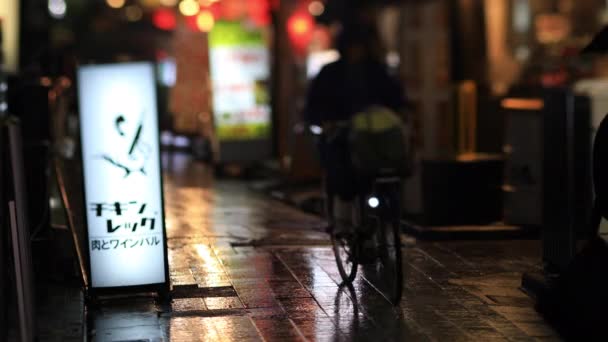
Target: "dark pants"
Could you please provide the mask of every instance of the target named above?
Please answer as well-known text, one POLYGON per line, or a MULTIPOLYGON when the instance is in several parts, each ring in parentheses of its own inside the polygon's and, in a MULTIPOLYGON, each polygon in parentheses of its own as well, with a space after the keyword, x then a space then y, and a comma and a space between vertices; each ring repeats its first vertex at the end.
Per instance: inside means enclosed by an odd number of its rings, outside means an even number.
POLYGON ((325 178, 326 190, 328 194, 339 196, 342 200, 347 201, 354 199, 357 194, 359 189, 357 176, 352 162, 348 137, 348 133, 346 130, 330 137, 323 135, 318 142, 321 165, 325 171, 326 180, 325 178))

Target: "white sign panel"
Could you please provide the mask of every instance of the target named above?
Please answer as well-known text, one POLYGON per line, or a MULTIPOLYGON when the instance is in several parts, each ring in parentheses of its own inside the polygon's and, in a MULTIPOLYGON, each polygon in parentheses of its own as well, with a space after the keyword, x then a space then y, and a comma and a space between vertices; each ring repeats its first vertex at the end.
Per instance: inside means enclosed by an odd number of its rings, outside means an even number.
POLYGON ((78 74, 81 132, 90 259, 92 288, 146 285, 164 283, 166 278, 165 269, 164 225, 155 85, 153 65, 146 63, 123 64, 80 67, 78 74))

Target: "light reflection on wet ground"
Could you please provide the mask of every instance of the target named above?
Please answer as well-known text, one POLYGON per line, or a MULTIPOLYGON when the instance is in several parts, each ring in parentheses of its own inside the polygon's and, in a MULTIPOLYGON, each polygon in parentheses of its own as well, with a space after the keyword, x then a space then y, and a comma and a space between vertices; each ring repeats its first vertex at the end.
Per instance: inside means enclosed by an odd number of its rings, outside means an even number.
POLYGON ((398 309, 390 305, 365 277, 358 277, 352 288, 338 288, 340 280, 327 235, 321 231, 323 224, 319 219, 266 198, 248 189, 245 183, 233 181, 214 181, 203 165, 191 161, 186 155, 163 155, 163 164, 166 169, 165 193, 171 284, 176 287, 193 286, 196 290, 174 299, 170 304, 159 303, 152 298, 112 300, 90 310, 92 341, 281 341, 292 340, 335 341, 470 340, 474 341, 558 339, 532 308, 532 301, 518 289, 521 272, 534 267, 540 256, 538 243, 530 241, 496 241, 421 243, 406 238, 404 274, 406 278, 403 301, 398 309))

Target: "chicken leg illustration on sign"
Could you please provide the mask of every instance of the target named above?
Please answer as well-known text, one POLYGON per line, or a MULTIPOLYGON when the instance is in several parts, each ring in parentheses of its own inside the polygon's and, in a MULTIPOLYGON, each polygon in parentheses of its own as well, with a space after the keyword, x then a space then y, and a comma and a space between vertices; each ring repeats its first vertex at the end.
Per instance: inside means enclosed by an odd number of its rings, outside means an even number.
POLYGON ((97 157, 97 159, 102 159, 111 165, 125 171, 124 179, 137 172, 147 176, 146 167, 147 161, 149 160, 151 149, 150 145, 141 140, 142 132, 144 128, 143 122, 143 118, 139 120, 138 124, 134 128, 129 129, 127 120, 122 114, 118 114, 114 121, 114 126, 118 135, 122 141, 125 149, 120 149, 115 153, 104 153, 97 157), (126 145, 124 142, 126 138, 131 140, 126 140, 126 145))

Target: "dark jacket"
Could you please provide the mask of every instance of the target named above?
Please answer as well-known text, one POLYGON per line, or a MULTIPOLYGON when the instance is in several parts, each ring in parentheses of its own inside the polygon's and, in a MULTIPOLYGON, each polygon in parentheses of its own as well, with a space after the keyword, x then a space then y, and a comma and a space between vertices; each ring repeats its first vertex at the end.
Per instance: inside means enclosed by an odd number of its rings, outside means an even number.
POLYGON ((383 64, 372 61, 368 61, 356 64, 349 64, 343 60, 339 60, 323 67, 317 76, 312 82, 309 88, 304 115, 307 123, 318 125, 325 121, 336 121, 349 120, 353 115, 371 105, 382 105, 390 108, 399 113, 404 111, 406 104, 404 93, 399 81, 390 76, 386 68, 383 64))

